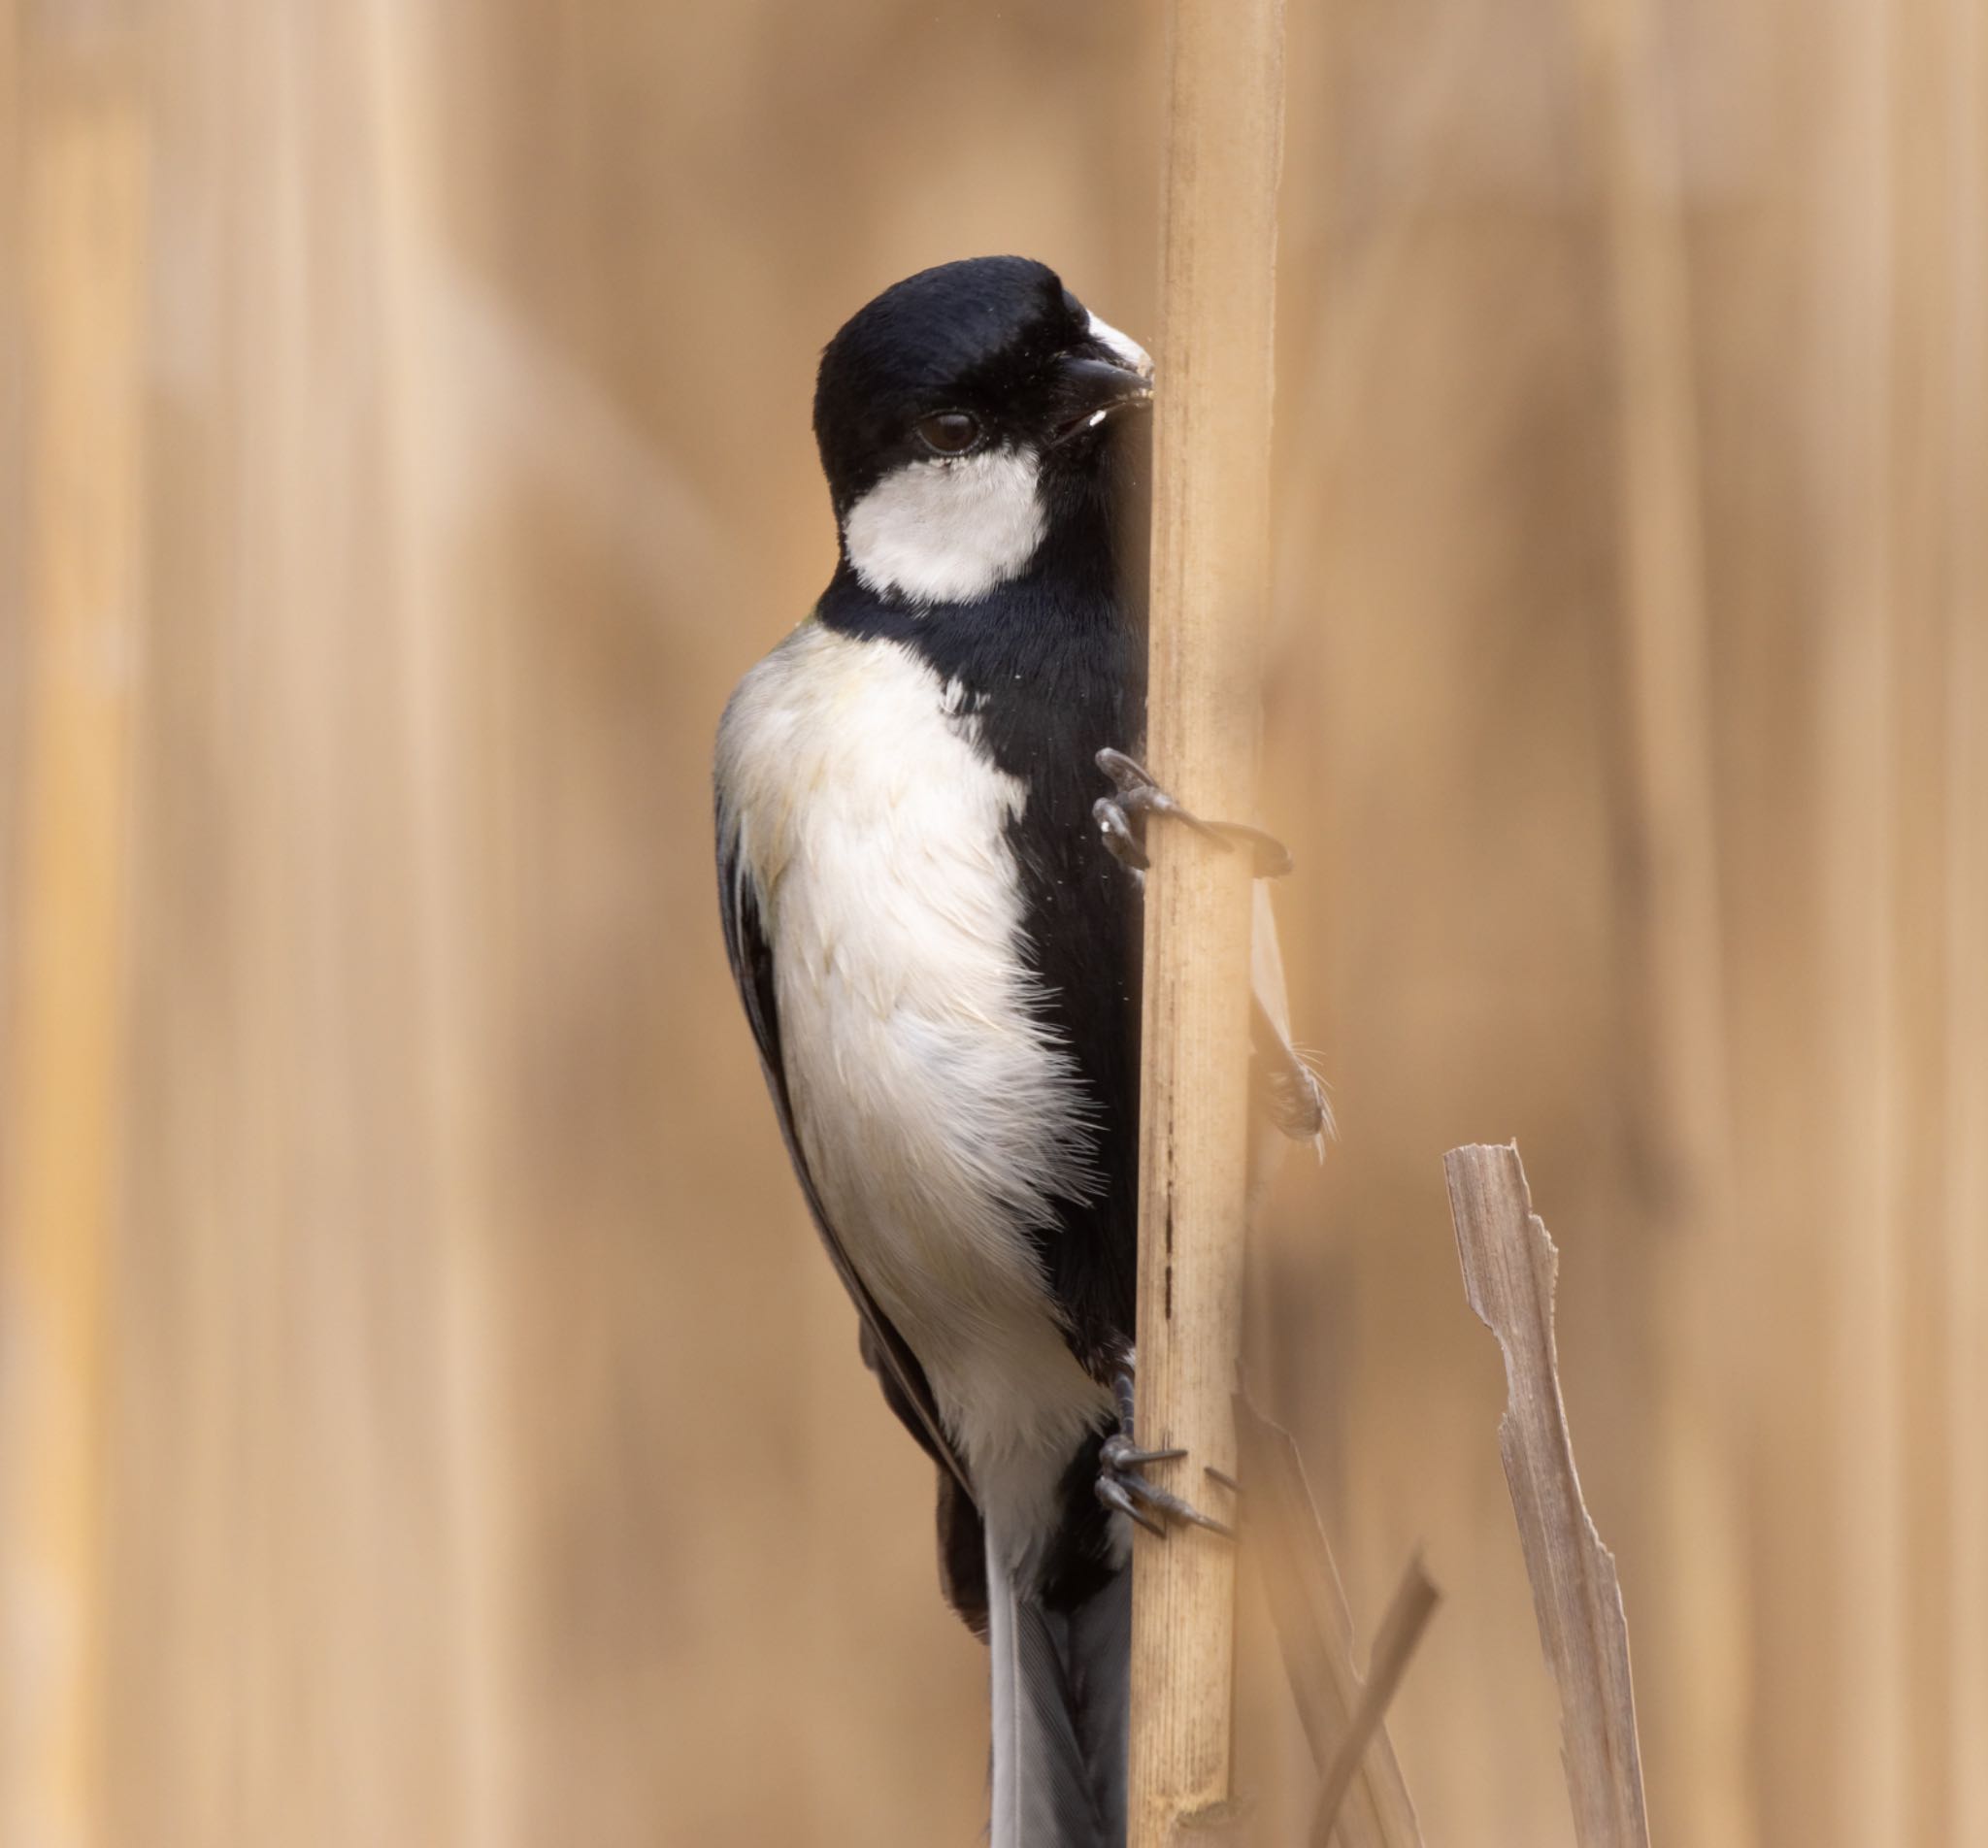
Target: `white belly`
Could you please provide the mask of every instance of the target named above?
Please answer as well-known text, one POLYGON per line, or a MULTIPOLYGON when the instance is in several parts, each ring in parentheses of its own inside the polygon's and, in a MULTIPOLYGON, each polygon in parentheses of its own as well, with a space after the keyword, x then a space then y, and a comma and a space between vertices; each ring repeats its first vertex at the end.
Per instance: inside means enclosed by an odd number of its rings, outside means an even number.
POLYGON ((1014 951, 1024 905, 1005 829, 1026 793, 975 747, 977 721, 923 662, 897 644, 850 640, 811 622, 751 673, 731 707, 720 736, 721 783, 774 952, 780 1037, 798 1141, 827 1214, 858 1272, 921 1362, 984 1500, 1032 1502, 1053 1490, 1056 1473, 1110 1401, 1070 1355, 1028 1232, 1053 1227, 1052 1199, 1087 1191, 1085 1113, 1070 1060, 1040 1022, 1040 993, 1014 951))

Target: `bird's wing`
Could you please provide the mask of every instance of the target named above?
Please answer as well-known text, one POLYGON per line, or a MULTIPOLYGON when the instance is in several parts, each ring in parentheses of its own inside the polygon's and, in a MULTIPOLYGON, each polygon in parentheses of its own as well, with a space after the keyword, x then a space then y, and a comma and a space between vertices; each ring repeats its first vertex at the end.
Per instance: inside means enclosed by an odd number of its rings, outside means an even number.
POLYGON ((862 1321, 864 1358, 882 1382, 887 1402, 927 1451, 954 1478, 971 1506, 972 1493, 965 1468, 944 1427, 925 1371, 853 1268, 825 1209, 798 1141, 782 1058, 775 980, 775 954, 761 921, 759 898, 736 833, 721 824, 718 842, 719 900, 728 959, 752 1030, 788 1153, 825 1248, 862 1321))

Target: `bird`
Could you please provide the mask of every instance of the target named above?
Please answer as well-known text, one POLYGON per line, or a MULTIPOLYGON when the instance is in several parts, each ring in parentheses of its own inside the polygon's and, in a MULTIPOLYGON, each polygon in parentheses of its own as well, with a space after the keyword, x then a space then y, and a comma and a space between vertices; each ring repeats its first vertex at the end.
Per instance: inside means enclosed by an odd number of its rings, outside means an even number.
MULTIPOLYGON (((818 363, 812 424, 838 533, 838 560, 811 614, 740 680, 718 725, 714 768, 716 853, 724 941, 790 1158, 826 1250, 858 1313, 860 1348, 889 1405, 937 1465, 940 1574, 947 1600, 989 1647, 991 1848, 1119 1848, 1125 1837, 1132 1525, 1226 1527, 1147 1473, 1181 1454, 1142 1450, 1131 1426, 1136 1330, 1141 914, 1146 823, 1176 816, 1248 849, 1263 874, 1283 870, 1269 836, 1191 816, 1143 772, 1151 359, 1138 343, 1088 310, 1045 263, 1005 254, 944 263, 888 286, 839 328, 818 363)), ((1260 1126, 1315 1142, 1328 1123, 1323 1086, 1290 1044, 1274 933, 1259 884, 1251 1067, 1260 1126)))

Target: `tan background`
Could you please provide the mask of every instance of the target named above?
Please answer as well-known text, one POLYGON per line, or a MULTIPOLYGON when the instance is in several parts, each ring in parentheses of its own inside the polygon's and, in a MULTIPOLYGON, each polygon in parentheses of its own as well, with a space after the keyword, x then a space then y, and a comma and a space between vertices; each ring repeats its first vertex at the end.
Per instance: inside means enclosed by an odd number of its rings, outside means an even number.
MULTIPOLYGON (((1160 141, 1158 8, 1136 4, 603 0, 0 0, 0 1839, 11 1848, 621 1848, 621 1844, 971 1843, 984 1814, 980 1659, 935 1593, 926 1468, 878 1402, 789 1179, 721 960, 708 863, 708 740, 731 681, 809 607, 833 543, 806 423, 814 352, 875 288, 929 261, 999 248, 1044 256, 1114 322, 1151 335, 1160 141)), ((1292 7, 1279 435, 1279 584, 1264 809, 1302 858, 1283 904, 1299 1021, 1332 1077, 1342 1133, 1322 1172, 1293 1166, 1272 1230, 1280 1410, 1301 1428, 1363 1623, 1417 1542, 1447 1594, 1395 1727, 1432 1845, 1568 1843, 1553 1720, 1496 1456, 1497 1352, 1464 1307, 1441 1193, 1443 1147, 1516 1135, 1563 1255, 1561 1343, 1583 1476, 1628 1597, 1657 1839, 1710 1848, 1988 1844, 1988 29, 1980 0, 1300 0, 1292 7)))

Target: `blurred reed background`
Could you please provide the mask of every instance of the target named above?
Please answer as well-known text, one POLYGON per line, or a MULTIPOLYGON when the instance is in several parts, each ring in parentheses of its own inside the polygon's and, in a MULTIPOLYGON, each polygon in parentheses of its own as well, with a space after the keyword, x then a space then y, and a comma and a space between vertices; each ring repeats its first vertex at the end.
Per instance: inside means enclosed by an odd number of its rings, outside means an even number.
MULTIPOLYGON (((708 864, 707 746, 730 683, 810 606, 832 553, 807 422, 818 346, 877 287, 933 260, 996 249, 1042 255, 1115 322, 1152 333, 1160 135, 1158 9, 1141 4, 599 0, 0 0, 0 1839, 11 1848, 616 1848, 629 1844, 973 1842, 984 1812, 981 1657, 936 1593, 928 1468, 882 1408, 787 1172, 722 961, 708 864)), ((1277 1409, 1300 1429, 1363 1624, 1417 1541, 1448 1595, 1395 1714, 1431 1848, 1569 1842, 1553 1714, 1497 1459, 1498 1353, 1465 1309, 1441 1193, 1445 1146, 1516 1135, 1563 1258, 1560 1349, 1589 1500, 1626 1587, 1657 1839, 1701 1848, 1988 1845, 1988 24, 1981 0, 1292 0, 1279 431, 1280 544, 1265 816, 1301 855, 1283 903, 1298 1017, 1333 1079, 1342 1135, 1322 1171, 1291 1167, 1269 1234, 1277 1409)))

